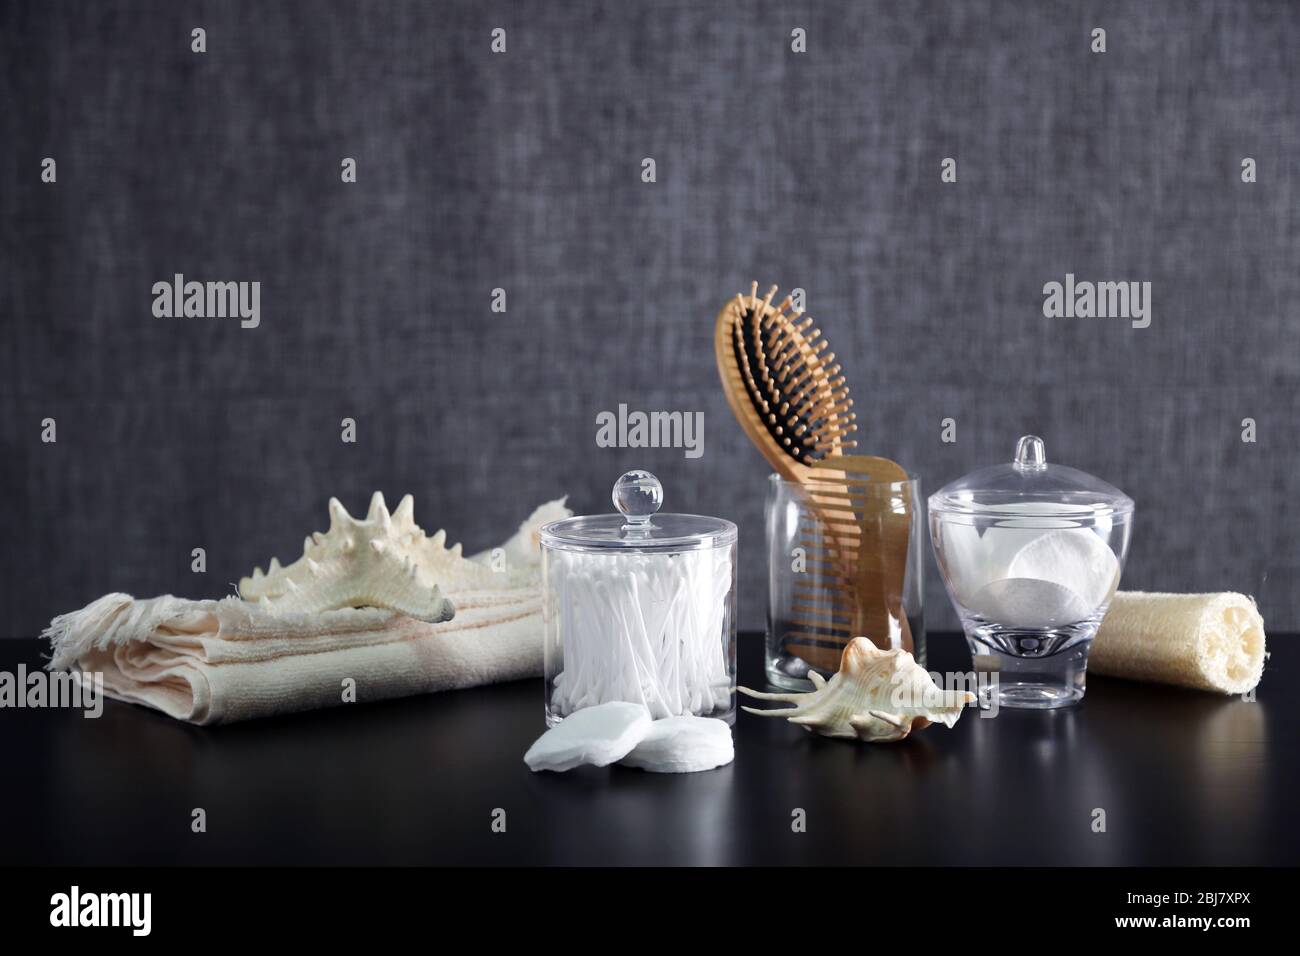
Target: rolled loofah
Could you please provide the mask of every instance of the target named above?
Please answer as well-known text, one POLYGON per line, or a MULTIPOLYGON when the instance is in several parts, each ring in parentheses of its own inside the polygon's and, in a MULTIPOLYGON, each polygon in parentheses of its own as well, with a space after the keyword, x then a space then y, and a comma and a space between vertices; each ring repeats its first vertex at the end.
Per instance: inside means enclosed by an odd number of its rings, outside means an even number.
POLYGON ((1115 594, 1089 654, 1089 673, 1170 684, 1230 694, 1242 694, 1256 687, 1262 675, 1265 655, 1264 623, 1252 599, 1239 593, 1183 594, 1120 592, 1115 594))

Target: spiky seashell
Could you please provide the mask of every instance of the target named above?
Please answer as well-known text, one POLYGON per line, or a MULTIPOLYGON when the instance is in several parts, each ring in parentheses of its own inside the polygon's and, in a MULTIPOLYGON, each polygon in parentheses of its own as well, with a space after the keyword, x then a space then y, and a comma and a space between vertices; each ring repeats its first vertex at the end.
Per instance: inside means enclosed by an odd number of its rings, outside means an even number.
POLYGON ((436 623, 453 618, 454 607, 440 589, 446 583, 440 572, 466 562, 460 555, 460 544, 451 549, 444 548, 445 533, 441 531, 429 539, 413 519, 413 497, 407 494, 390 515, 381 492, 374 493, 365 520, 354 519, 335 497, 329 501, 330 527, 324 534, 318 532, 305 539, 302 558, 283 568, 274 557, 265 575, 259 568, 239 582, 240 595, 246 600, 258 602, 279 613, 315 613, 347 607, 376 607, 389 609, 422 621, 436 623))
POLYGON ((963 706, 976 700, 969 691, 946 691, 939 688, 909 652, 901 649, 881 650, 864 637, 855 637, 844 649, 839 670, 828 682, 811 669, 808 675, 816 687, 813 692, 781 694, 761 693, 739 686, 737 690, 757 699, 789 702, 796 706, 766 710, 743 707, 746 712, 762 716, 782 716, 812 732, 831 737, 854 738, 871 742, 891 742, 904 739, 910 733, 937 722, 951 728, 960 716, 963 706))

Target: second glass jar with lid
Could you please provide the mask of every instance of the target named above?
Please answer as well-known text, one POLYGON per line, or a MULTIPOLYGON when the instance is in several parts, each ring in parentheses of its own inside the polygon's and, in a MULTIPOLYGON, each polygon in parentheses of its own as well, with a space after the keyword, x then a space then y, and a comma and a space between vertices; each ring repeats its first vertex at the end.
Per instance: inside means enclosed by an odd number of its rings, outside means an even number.
POLYGON ((1000 706, 1019 708, 1054 708, 1075 703, 1085 695, 1087 652, 1118 585, 1129 544, 1134 502, 1119 489, 1083 471, 1047 462, 1043 439, 1028 435, 1019 440, 1013 462, 980 469, 946 486, 929 498, 930 534, 941 573, 963 627, 977 669, 994 675, 990 688, 1000 706))

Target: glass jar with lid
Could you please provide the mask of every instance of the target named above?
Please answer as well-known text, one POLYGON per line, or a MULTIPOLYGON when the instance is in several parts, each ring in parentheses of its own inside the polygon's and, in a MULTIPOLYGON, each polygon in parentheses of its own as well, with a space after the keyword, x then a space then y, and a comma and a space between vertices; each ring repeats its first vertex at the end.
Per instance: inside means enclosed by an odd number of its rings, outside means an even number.
POLYGON ((664 489, 650 472, 634 471, 619 477, 611 494, 618 513, 568 517, 541 528, 543 590, 545 717, 551 727, 576 710, 614 700, 645 704, 653 718, 689 715, 735 720, 737 528, 733 522, 707 516, 659 513, 664 489))
POLYGON ((1129 545, 1134 502, 1116 487, 1077 469, 1048 463, 1042 438, 1027 435, 1019 440, 1013 462, 980 469, 940 489, 928 501, 931 540, 945 585, 962 624, 977 670, 991 673, 989 693, 997 693, 997 705, 1022 708, 1055 708, 1080 701, 1085 693, 1087 652, 1118 585, 1129 545))

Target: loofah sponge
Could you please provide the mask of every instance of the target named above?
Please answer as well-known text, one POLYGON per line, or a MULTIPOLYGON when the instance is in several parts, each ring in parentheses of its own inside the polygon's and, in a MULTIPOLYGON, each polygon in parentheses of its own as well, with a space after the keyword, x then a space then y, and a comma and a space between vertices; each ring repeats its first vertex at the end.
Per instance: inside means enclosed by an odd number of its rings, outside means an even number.
POLYGON ((1228 694, 1242 694, 1256 687, 1262 675, 1265 655, 1264 623, 1252 599, 1239 593, 1183 594, 1120 592, 1115 595, 1089 653, 1089 673, 1178 685, 1228 694))

